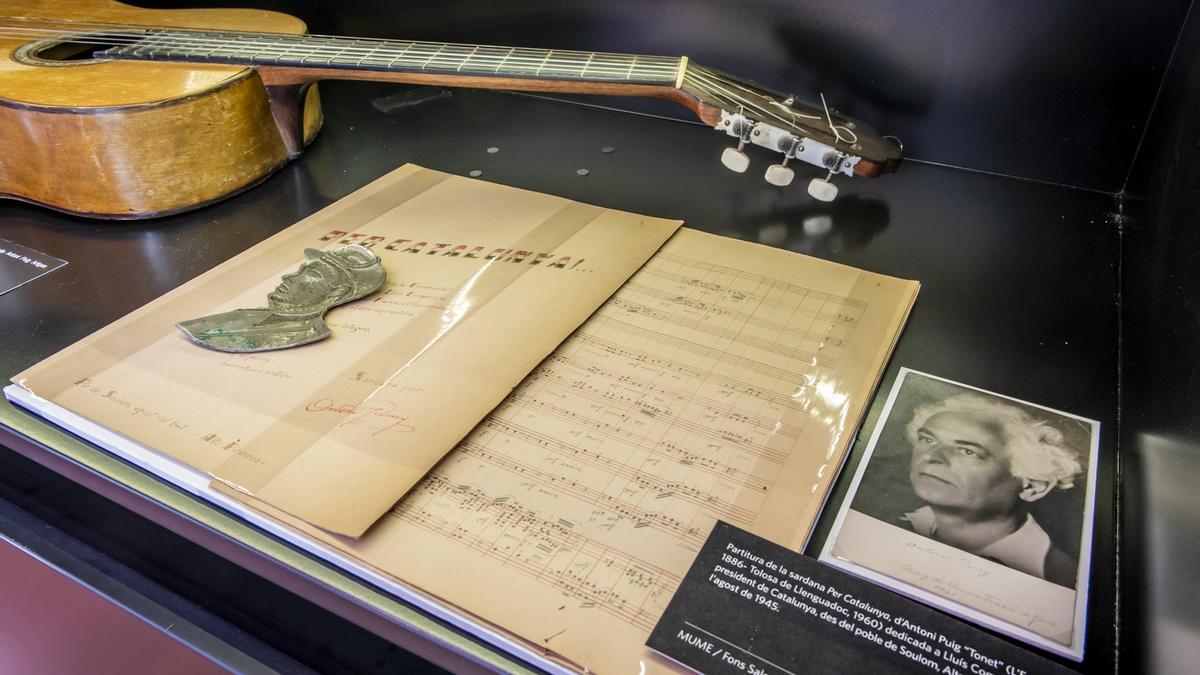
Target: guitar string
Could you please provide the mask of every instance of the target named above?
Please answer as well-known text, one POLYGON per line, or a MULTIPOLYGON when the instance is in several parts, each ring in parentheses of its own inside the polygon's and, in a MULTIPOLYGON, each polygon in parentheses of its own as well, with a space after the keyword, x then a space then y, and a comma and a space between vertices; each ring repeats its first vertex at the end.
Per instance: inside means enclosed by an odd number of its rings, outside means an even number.
POLYGON ((739 97, 720 85, 698 81, 692 81, 698 90, 717 100, 725 102, 725 107, 736 108, 740 112, 744 112, 748 108, 761 113, 762 117, 773 118, 795 129, 799 128, 810 129, 807 125, 798 125, 747 99, 739 97))
POLYGON ((757 104, 751 100, 736 94, 721 85, 723 84, 737 87, 755 93, 735 82, 714 73, 706 71, 699 71, 685 75, 685 80, 690 78, 695 85, 712 95, 718 92, 724 94, 727 101, 734 103, 740 108, 744 107, 751 108, 759 112, 764 116, 770 117, 790 126, 796 126, 793 121, 785 118, 767 108, 757 104))
MULTIPOLYGON (((766 98, 770 104, 780 106, 793 115, 791 123, 795 126, 793 117, 797 116, 809 119, 816 119, 821 120, 826 119, 821 115, 801 113, 736 81, 725 77, 717 72, 704 70, 696 73, 697 80, 702 78, 710 84, 715 80, 720 83, 739 89, 755 97, 766 98)), ((723 89, 733 99, 750 102, 752 106, 766 114, 784 122, 790 121, 757 104, 753 104, 751 100, 723 89)))
MULTIPOLYGON (((150 36, 138 35, 126 39, 88 40, 71 40, 71 43, 121 47, 139 46, 171 57, 173 48, 186 53, 194 48, 209 51, 190 55, 214 63, 223 58, 268 59, 273 58, 280 62, 286 53, 297 52, 285 62, 306 65, 353 65, 359 67, 383 66, 404 67, 420 62, 422 69, 460 69, 467 64, 487 67, 495 64, 495 73, 506 67, 514 74, 561 74, 577 71, 585 80, 588 72, 618 80, 649 79, 666 84, 673 83, 678 75, 679 59, 671 59, 671 65, 631 64, 632 57, 617 54, 583 53, 591 57, 581 62, 550 57, 548 52, 557 50, 542 50, 547 56, 516 56, 520 49, 530 52, 538 50, 523 48, 511 48, 512 53, 479 56, 477 52, 461 56, 450 53, 443 56, 438 50, 412 51, 414 46, 401 41, 391 50, 349 48, 332 45, 335 54, 326 57, 329 45, 299 43, 281 46, 273 43, 229 42, 209 39, 173 39, 170 44, 156 43, 150 40, 169 38, 161 35, 150 36), (614 60, 607 62, 596 58, 614 60)), ((0 37, 30 38, 29 34, 5 35, 0 28, 0 37)), ((416 43, 423 48, 438 43, 416 43)), ((139 55, 117 54, 132 59, 139 55)))
MULTIPOLYGON (((59 29, 5 25, 0 25, 0 29, 25 30, 41 31, 51 35, 65 35, 78 34, 82 29, 93 28, 104 31, 105 35, 143 36, 147 31, 168 31, 206 35, 218 35, 281 38, 314 38, 329 41, 341 40, 355 42, 368 42, 382 44, 396 43, 396 39, 341 36, 311 33, 299 34, 217 29, 192 28, 185 26, 169 26, 125 24, 98 22, 85 22, 67 19, 31 19, 48 23, 67 23, 76 26, 71 29, 59 29), (118 29, 124 33, 111 29, 118 29)), ((466 43, 425 43, 458 47, 473 47, 478 46, 506 50, 511 48, 504 46, 477 45, 466 43)), ((644 55, 637 55, 641 58, 661 59, 677 62, 677 57, 644 55)), ((587 55, 594 52, 572 50, 554 50, 569 53, 587 55)), ((28 17, 0 16, 0 21, 7 19, 24 20, 28 17)), ((627 56, 619 53, 611 53, 615 56, 627 56)), ((406 39, 399 42, 413 42, 406 39)), ((532 50, 537 48, 522 48, 532 50)))
MULTIPOLYGON (((497 57, 507 56, 511 62, 527 61, 541 63, 551 51, 566 56, 623 59, 622 67, 628 68, 627 62, 637 58, 640 65, 648 65, 653 68, 678 72, 679 57, 659 57, 596 52, 582 52, 569 50, 475 45, 459 45, 451 43, 433 43, 403 40, 377 41, 380 45, 391 49, 353 47, 357 39, 341 38, 346 43, 305 41, 307 35, 244 34, 265 39, 260 42, 220 39, 217 34, 183 30, 145 33, 106 34, 102 36, 91 36, 86 40, 69 40, 73 43, 90 44, 134 45, 146 40, 173 40, 189 45, 230 47, 236 50, 247 50, 258 47, 283 48, 307 47, 317 50, 330 48, 354 54, 390 54, 392 50, 403 47, 405 51, 451 47, 475 50, 492 50, 497 57), (536 56, 528 57, 524 55, 536 51, 536 56), (199 37, 184 37, 192 33, 199 37), (648 64, 644 60, 654 60, 648 64)), ((44 38, 74 35, 74 31, 47 31, 36 29, 0 27, 0 36, 22 39, 33 38, 44 38)))
MULTIPOLYGON (((353 38, 307 34, 300 35, 234 31, 206 31, 189 29, 127 26, 125 32, 107 31, 88 36, 79 36, 77 30, 57 30, 32 27, 0 26, 0 36, 16 38, 45 38, 69 36, 85 37, 89 39, 69 41, 84 44, 130 45, 146 39, 174 39, 188 45, 226 47, 238 50, 254 48, 290 48, 333 49, 353 55, 388 54, 402 47, 405 52, 415 49, 468 49, 487 58, 506 58, 513 63, 541 63, 552 52, 559 56, 597 59, 620 60, 622 68, 628 68, 628 62, 637 59, 639 68, 648 65, 651 69, 678 73, 679 57, 638 55, 570 50, 428 42, 369 38, 353 38)), ((561 58, 564 63, 573 62, 561 58)))
MULTIPOLYGON (((478 47, 501 50, 514 49, 502 46, 477 45, 466 43, 423 43, 419 41, 397 40, 385 38, 352 37, 311 33, 298 34, 255 31, 244 31, 225 29, 218 30, 186 27, 127 24, 112 22, 84 21, 74 19, 0 15, 0 21, 13 20, 24 22, 42 22, 54 24, 70 24, 79 28, 117 29, 136 31, 124 33, 129 36, 141 36, 146 31, 166 31, 187 32, 201 34, 221 34, 237 36, 253 36, 277 38, 315 38, 331 40, 347 40, 355 42, 371 42, 383 44, 402 43, 444 45, 454 47, 478 47)), ((634 55, 554 49, 565 54, 630 57, 634 55)), ((643 55, 636 55, 640 59, 657 59, 674 65, 678 65, 679 57, 643 55)), ((78 33, 78 29, 62 30, 32 28, 31 30, 40 30, 49 31, 55 35, 68 35, 78 33)), ((22 27, 0 25, 0 30, 11 28, 21 31, 22 27)), ((540 48, 514 48, 519 49, 548 51, 540 48)))
MULTIPOLYGON (((71 40, 76 43, 118 47, 142 45, 149 50, 164 49, 169 56, 171 46, 183 49, 211 47, 214 52, 226 48, 252 59, 265 55, 277 58, 298 48, 311 51, 297 61, 302 64, 322 50, 331 48, 338 50, 324 62, 317 61, 311 65, 331 65, 347 54, 362 57, 354 62, 355 66, 385 65, 368 63, 373 60, 384 61, 401 49, 386 65, 393 66, 415 48, 437 51, 418 52, 407 58, 422 61, 421 69, 461 67, 472 61, 485 64, 501 59, 496 72, 506 64, 512 64, 513 70, 537 64, 539 74, 547 68, 552 71, 579 65, 570 61, 553 59, 552 52, 589 57, 579 76, 591 69, 600 77, 622 72, 630 79, 636 68, 639 77, 662 77, 673 81, 678 71, 678 58, 526 48, 517 48, 328 36, 279 34, 233 31, 199 31, 187 29, 120 26, 136 32, 117 33, 110 31, 103 33, 104 40, 71 40), (447 47, 471 48, 472 52, 459 58, 452 54, 440 56, 447 47), (596 56, 633 61, 630 65, 595 61, 596 56), (651 59, 665 63, 637 69, 637 59, 651 59), (477 56, 480 50, 494 50, 494 56, 477 56), (172 45, 153 44, 153 40, 172 41, 172 45), (364 42, 381 46, 373 48, 356 46, 364 42), (329 39, 313 43, 313 37, 329 39), (222 39, 222 35, 232 35, 235 39, 222 39), (521 52, 538 54, 530 58, 521 52), (250 37, 249 42, 238 37, 250 37)), ((747 107, 790 126, 797 127, 795 116, 821 120, 821 115, 809 115, 786 108, 792 119, 785 118, 721 86, 731 86, 756 96, 763 95, 737 82, 717 74, 689 70, 684 78, 719 99, 718 91, 740 107, 747 107)), ((22 39, 77 35, 78 31, 56 30, 0 25, 0 36, 22 39)), ((834 124, 826 106, 825 121, 835 139, 844 142, 854 142, 856 138, 848 127, 834 124), (843 132, 852 135, 849 140, 842 136, 843 132)), ((113 24, 73 22, 81 27, 113 24)), ((771 104, 784 107, 780 102, 769 100, 771 104)))
POLYGON ((347 59, 340 62, 336 59, 314 59, 311 54, 297 59, 279 58, 261 58, 263 54, 257 54, 258 58, 230 56, 208 56, 197 54, 190 55, 181 50, 177 52, 163 51, 160 59, 119 55, 114 60, 149 61, 187 60, 196 64, 265 65, 276 63, 306 67, 349 66, 362 70, 390 70, 401 72, 437 71, 485 74, 506 74, 514 76, 531 76, 543 79, 566 77, 574 79, 645 84, 670 85, 674 83, 678 71, 652 72, 642 70, 631 72, 626 65, 608 67, 592 62, 586 69, 553 63, 538 64, 538 68, 513 65, 512 61, 489 68, 489 63, 442 59, 418 59, 419 63, 397 59, 373 61, 365 59, 347 59))
MULTIPOLYGON (((734 103, 738 108, 747 107, 752 108, 760 112, 765 116, 773 117, 778 120, 795 128, 803 128, 807 130, 815 130, 810 125, 796 124, 794 120, 790 121, 779 116, 768 109, 734 93, 714 82, 725 83, 744 90, 759 96, 760 95, 737 82, 710 71, 698 71, 694 73, 690 71, 684 79, 690 79, 697 88, 716 99, 724 98, 727 103, 734 103)), ((839 141, 849 144, 857 142, 857 136, 846 127, 833 124, 832 117, 826 117, 804 115, 804 117, 826 121, 830 129, 815 129, 833 136, 835 143, 839 141), (844 129, 846 133, 852 134, 852 140, 844 138, 838 133, 838 128, 844 129)))
MULTIPOLYGON (((825 121, 829 131, 836 141, 840 141, 847 144, 853 144, 857 142, 857 135, 847 126, 834 124, 831 114, 822 93, 821 98, 824 109, 825 115, 808 115, 801 113, 795 113, 803 117, 825 121), (848 134, 849 138, 842 136, 848 134)), ((736 81, 731 80, 711 71, 696 72, 696 78, 707 78, 710 82, 714 78, 720 82, 743 90, 755 96, 762 96, 762 95, 736 81)), ((788 123, 792 126, 802 126, 796 124, 794 119, 790 121, 783 118, 760 105, 754 104, 752 100, 729 93, 733 99, 746 101, 752 107, 783 122, 788 123)), ((771 104, 783 106, 779 102, 769 99, 771 104)))
MULTIPOLYGON (((794 116, 790 120, 737 94, 720 85, 728 85, 757 96, 757 93, 741 84, 716 74, 708 74, 699 70, 689 70, 685 79, 715 98, 723 98, 741 108, 750 108, 766 116, 793 127, 805 126, 796 124, 794 116)), ((457 66, 461 69, 467 60, 429 58, 427 54, 419 54, 412 57, 422 62, 422 69, 457 66)), ((627 79, 630 75, 629 68, 622 64, 610 69, 603 64, 595 65, 594 60, 588 68, 594 71, 597 79, 610 75, 625 73, 627 79)), ((186 51, 191 46, 208 47, 214 44, 230 44, 208 39, 189 39, 184 41, 175 40, 172 45, 186 51)), ((103 45, 140 45, 148 38, 145 33, 132 34, 129 41, 121 43, 114 40, 88 42, 82 41, 75 42, 103 45)), ((259 43, 235 43, 240 47, 254 48, 253 57, 272 51, 268 48, 259 48, 259 43)), ((331 65, 344 50, 340 50, 336 56, 323 62, 319 61, 311 65, 331 65)), ((664 75, 664 79, 674 80, 677 73, 674 67, 664 75)), ((163 49, 171 45, 157 45, 152 43, 144 46, 152 50, 156 48, 163 49)), ((279 51, 277 56, 295 48, 295 44, 279 51)), ((397 64, 398 59, 392 59, 389 65, 403 67, 403 64, 397 64)), ((812 119, 823 119, 819 116, 811 116, 800 113, 801 116, 812 119)), ((544 65, 548 58, 534 59, 537 63, 544 65)), ((306 55, 297 61, 303 65, 310 56, 306 55)), ((361 67, 367 59, 361 59, 354 64, 361 67)), ((171 56, 170 49, 165 49, 166 56, 171 56)), ((509 61, 516 64, 518 60, 509 57, 509 61)), ((175 34, 167 34, 166 38, 174 38, 175 34)), ((835 139, 844 140, 835 132, 835 139)), ((148 37, 165 37, 161 35, 152 35, 148 37)), ((652 73, 644 73, 648 77, 653 77, 652 73)), ((513 65, 515 70, 520 65, 513 65)), ((381 61, 387 57, 381 56, 381 61)))
MULTIPOLYGON (((439 47, 432 58, 424 59, 424 65, 463 64, 481 49, 495 50, 497 58, 503 50, 508 50, 501 61, 516 64, 527 62, 531 65, 536 62, 540 66, 552 63, 550 53, 557 51, 561 53, 588 57, 594 61, 594 56, 609 57, 620 59, 632 59, 636 63, 637 59, 654 59, 666 63, 660 67, 663 74, 677 74, 678 60, 674 57, 659 57, 583 52, 575 52, 568 50, 546 50, 530 48, 514 48, 456 44, 452 43, 426 43, 410 41, 392 41, 374 38, 348 38, 336 36, 320 36, 330 38, 327 45, 339 49, 333 58, 337 59, 344 53, 364 53, 364 57, 355 63, 361 65, 379 53, 378 48, 370 49, 355 47, 358 43, 365 42, 404 48, 403 55, 416 47, 426 48, 439 47), (447 58, 438 58, 438 54, 447 47, 472 48, 472 54, 465 55, 462 60, 455 60, 452 54, 447 58), (513 56, 521 51, 545 53, 545 57, 540 58, 536 56, 526 59, 521 56, 513 56)), ((164 34, 143 32, 127 33, 122 36, 131 38, 133 42, 125 44, 135 44, 145 39, 166 38, 179 39, 179 34, 194 33, 205 37, 197 38, 183 38, 184 42, 190 45, 209 46, 215 44, 234 45, 235 49, 265 47, 257 52, 250 52, 253 57, 279 48, 268 42, 243 42, 236 39, 226 42, 214 39, 210 36, 224 34, 262 38, 269 36, 271 40, 292 42, 315 49, 323 45, 303 44, 302 40, 316 34, 300 35, 263 33, 259 32, 223 31, 217 32, 186 29, 163 28, 164 34)), ((756 96, 762 95, 738 83, 719 76, 715 76, 723 83, 736 87, 756 96)), ((756 109, 782 122, 789 121, 760 106, 752 105, 756 109)), ((117 25, 96 22, 88 23, 71 20, 66 21, 80 26, 117 25)), ((797 115, 810 119, 821 119, 821 115, 808 115, 788 109, 789 114, 793 116, 797 115)), ((826 110, 829 125, 839 140, 845 140, 836 134, 836 128, 841 125, 834 125, 826 110)), ((633 68, 620 64, 612 67, 632 72, 633 68)), ((291 44, 278 53, 282 54, 296 48, 296 44, 291 44)), ((427 53, 418 53, 412 58, 419 59, 425 57, 427 53)), ((384 60, 391 52, 385 52, 379 56, 379 60, 384 60)), ((774 105, 785 107, 780 102, 770 101, 774 105)), ((142 27, 134 27, 140 31, 153 29, 142 27)), ((602 63, 595 68, 602 69, 608 65, 602 63)), ((160 45, 147 45, 147 48, 154 48, 160 45)), ((74 31, 58 31, 69 34, 74 31)), ((727 91, 734 98, 740 98, 727 91)), ((119 26, 127 29, 132 26, 119 26)), ((849 132, 849 128, 841 127, 849 132)), ((110 32, 105 35, 114 35, 110 32)))
POLYGON ((838 126, 834 125, 831 114, 823 93, 821 93, 820 98, 830 128, 833 132, 837 140, 853 144, 857 142, 857 135, 851 130, 845 127, 841 127, 850 135, 851 139, 845 139, 842 137, 838 126))

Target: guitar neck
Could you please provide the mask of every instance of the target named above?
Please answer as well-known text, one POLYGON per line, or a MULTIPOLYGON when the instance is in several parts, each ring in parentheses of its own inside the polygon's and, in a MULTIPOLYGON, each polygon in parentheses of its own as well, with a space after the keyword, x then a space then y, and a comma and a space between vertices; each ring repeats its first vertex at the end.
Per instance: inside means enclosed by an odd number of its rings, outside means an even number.
POLYGON ((154 60, 228 64, 303 71, 310 80, 320 71, 322 77, 343 79, 389 79, 414 81, 403 76, 422 75, 424 81, 436 80, 452 85, 462 80, 485 78, 599 85, 627 85, 655 87, 677 87, 682 80, 686 58, 411 41, 360 39, 305 35, 153 29, 129 43, 102 51, 97 57, 126 60, 154 60), (391 74, 399 77, 379 77, 391 74))
MULTIPOLYGON (((900 158, 899 149, 844 118, 832 114, 827 107, 814 107, 708 68, 688 64, 688 58, 545 49, 271 33, 205 31, 164 28, 149 28, 123 34, 121 43, 94 54, 97 59, 164 61, 237 65, 256 68, 274 103, 298 98, 310 82, 325 79, 353 79, 510 90, 656 97, 673 101, 691 109, 701 121, 739 139, 739 146, 753 143, 835 172, 873 175, 894 169, 900 158)), ((288 152, 297 155, 302 147, 293 137, 288 152)), ((280 120, 281 127, 294 128, 297 120, 280 120)), ((276 116, 288 106, 272 105, 276 116)), ((92 37, 104 41, 102 33, 92 37)))

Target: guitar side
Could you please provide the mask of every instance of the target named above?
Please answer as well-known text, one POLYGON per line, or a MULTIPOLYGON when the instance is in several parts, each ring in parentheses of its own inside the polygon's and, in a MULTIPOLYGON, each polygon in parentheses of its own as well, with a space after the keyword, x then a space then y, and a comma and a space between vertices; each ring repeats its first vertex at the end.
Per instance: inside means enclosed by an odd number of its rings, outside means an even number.
MULTIPOLYGON (((303 143, 313 139, 322 122, 316 87, 304 89, 302 113, 295 115, 297 101, 289 101, 289 111, 299 120, 277 120, 262 80, 255 70, 237 66, 136 62, 83 62, 67 65, 32 65, 20 53, 27 40, 0 39, 0 195, 87 217, 117 219, 156 217, 195 208, 251 186, 285 164, 299 150, 286 143, 279 125, 299 122, 303 143)), ((0 15, 49 17, 90 22, 303 34, 305 26, 299 19, 274 12, 251 10, 144 10, 108 0, 33 1, 0 0, 0 15)))

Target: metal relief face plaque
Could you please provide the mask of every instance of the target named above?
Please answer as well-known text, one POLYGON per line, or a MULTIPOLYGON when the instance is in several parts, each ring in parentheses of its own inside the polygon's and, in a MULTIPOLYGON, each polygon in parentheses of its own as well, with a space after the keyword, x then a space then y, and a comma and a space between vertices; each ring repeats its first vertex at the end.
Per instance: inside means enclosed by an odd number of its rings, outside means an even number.
POLYGON ((279 285, 267 297, 268 308, 239 309, 180 322, 176 325, 190 340, 203 347, 226 352, 253 352, 283 349, 322 340, 332 333, 322 317, 331 308, 363 297, 377 290, 386 281, 386 274, 379 257, 362 245, 352 244, 330 251, 304 249, 304 261, 296 271, 283 276, 279 285))

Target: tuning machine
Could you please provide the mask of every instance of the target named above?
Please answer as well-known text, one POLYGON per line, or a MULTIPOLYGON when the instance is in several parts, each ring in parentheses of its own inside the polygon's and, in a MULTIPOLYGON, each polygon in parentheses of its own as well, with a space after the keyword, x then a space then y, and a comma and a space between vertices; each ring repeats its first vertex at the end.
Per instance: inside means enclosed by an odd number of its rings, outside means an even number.
POLYGON ((825 178, 813 178, 809 183, 807 190, 808 194, 819 201, 832 202, 838 195, 838 186, 833 183, 831 179, 837 173, 844 173, 851 176, 853 165, 850 161, 850 156, 843 152, 831 150, 823 154, 820 163, 829 171, 825 178))
POLYGON ((828 177, 824 179, 820 178, 813 178, 807 187, 808 194, 818 201, 827 202, 832 202, 837 196, 839 191, 838 186, 830 181, 828 177))
POLYGON ((788 161, 804 151, 804 143, 802 139, 790 135, 782 140, 778 149, 783 153, 782 163, 770 165, 767 169, 764 178, 768 183, 781 187, 789 186, 793 181, 795 176, 794 170, 787 166, 788 161))
POLYGON ((754 127, 755 123, 740 115, 723 116, 722 124, 728 134, 738 138, 738 144, 736 148, 730 147, 725 148, 721 156, 721 162, 727 168, 738 173, 743 173, 748 169, 750 161, 748 156, 744 149, 745 145, 750 141, 750 136, 754 127))
MULTIPOLYGON (((781 138, 777 149, 784 155, 781 163, 769 166, 764 176, 768 183, 781 187, 789 186, 795 179, 795 171, 787 165, 788 161, 806 153, 804 139, 789 135, 781 138)), ((835 173, 842 170, 846 155, 838 152, 826 152, 822 158, 822 164, 830 171, 825 178, 812 178, 807 187, 808 194, 819 201, 832 202, 838 194, 838 187, 830 180, 835 173)))
POLYGON ((739 173, 745 172, 749 165, 749 158, 744 148, 748 144, 757 145, 782 154, 784 160, 767 168, 764 178, 768 183, 781 187, 791 184, 796 176, 790 164, 794 160, 826 169, 828 173, 825 178, 814 178, 809 182, 808 193, 814 198, 821 201, 832 201, 838 193, 837 187, 830 180, 835 174, 854 175, 854 168, 861 158, 791 129, 781 128, 765 122, 749 119, 744 115, 723 110, 715 128, 738 140, 737 146, 724 149, 721 162, 728 168, 739 173))

